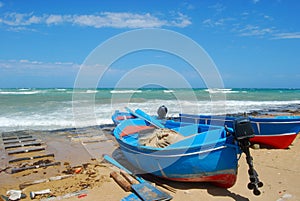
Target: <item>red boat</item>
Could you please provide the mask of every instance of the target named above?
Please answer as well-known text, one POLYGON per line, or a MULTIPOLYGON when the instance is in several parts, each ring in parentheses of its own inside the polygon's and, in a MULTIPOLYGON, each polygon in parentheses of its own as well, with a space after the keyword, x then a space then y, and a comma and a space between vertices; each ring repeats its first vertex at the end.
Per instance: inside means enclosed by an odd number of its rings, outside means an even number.
MULTIPOLYGON (((249 117, 252 126, 255 132, 255 137, 251 138, 250 141, 252 144, 257 143, 268 147, 282 149, 286 149, 293 142, 297 135, 300 131, 300 116, 279 116, 275 117, 267 117, 265 118, 249 117)), ((229 127, 233 127, 233 121, 238 117, 222 116, 198 115, 184 114, 180 114, 180 122, 186 122, 204 124, 221 125, 225 125, 229 127)))

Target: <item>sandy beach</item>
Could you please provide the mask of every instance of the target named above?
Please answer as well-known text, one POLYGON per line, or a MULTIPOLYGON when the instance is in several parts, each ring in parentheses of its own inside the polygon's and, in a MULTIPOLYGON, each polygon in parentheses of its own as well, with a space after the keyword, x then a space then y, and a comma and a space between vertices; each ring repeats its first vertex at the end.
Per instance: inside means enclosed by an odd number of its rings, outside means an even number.
POLYGON ((120 0, 112 1, 91 0, 87 1, 54 0, 0 0, 0 201, 130 201, 167 201, 300 201, 300 5, 300 1, 274 0, 254 0, 232 1, 211 0, 133 1, 120 0))
MULTIPOLYGON (((4 149, 3 142, 0 151, 1 160, 0 167, 2 171, 0 174, 0 195, 5 195, 8 190, 19 190, 21 186, 22 191, 26 196, 23 200, 32 200, 29 196, 29 193, 47 189, 51 189, 51 195, 61 198, 65 195, 69 195, 65 200, 120 200, 130 194, 130 192, 126 192, 110 177, 110 173, 118 169, 103 161, 102 154, 112 155, 123 163, 126 163, 111 133, 113 126, 109 125, 99 126, 80 129, 65 129, 53 131, 26 131, 10 133, 10 135, 30 135, 40 141, 45 150, 36 152, 17 154, 7 154, 12 151, 4 149), (27 167, 32 165, 35 161, 48 160, 52 162, 60 162, 60 165, 51 166, 46 168, 36 168, 11 174, 12 169, 16 167, 27 167), (54 157, 49 157, 38 159, 27 160, 14 163, 9 163, 9 161, 18 158, 46 154, 54 154, 54 157), (44 182, 32 185, 28 185, 31 181, 43 180, 44 182), (53 179, 63 175, 70 175, 66 178, 58 180, 53 179)), ((248 170, 244 154, 239 161, 239 169, 237 182, 232 188, 228 189, 219 188, 207 183, 191 183, 173 182, 162 180, 159 181, 173 188, 177 191, 171 192, 159 186, 157 187, 171 194, 174 201, 187 200, 263 200, 271 201, 300 200, 300 193, 299 189, 300 181, 300 160, 299 156, 300 148, 300 138, 298 136, 290 147, 284 150, 260 148, 262 149, 250 149, 254 159, 254 166, 258 173, 260 180, 265 184, 261 189, 262 194, 258 196, 253 195, 251 191, 247 189, 248 179, 247 168, 248 170)), ((34 200, 38 200, 49 197, 49 194, 45 195, 36 195, 34 200)))

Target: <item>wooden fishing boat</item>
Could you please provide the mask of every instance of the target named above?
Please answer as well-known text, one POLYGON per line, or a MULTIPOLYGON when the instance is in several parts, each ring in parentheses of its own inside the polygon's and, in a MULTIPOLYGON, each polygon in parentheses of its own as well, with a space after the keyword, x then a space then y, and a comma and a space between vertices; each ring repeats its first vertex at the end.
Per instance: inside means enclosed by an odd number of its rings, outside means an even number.
MULTIPOLYGON (((256 143, 268 146, 274 148, 285 149, 293 142, 300 130, 300 117, 280 116, 275 117, 267 117, 265 118, 249 117, 250 121, 255 133, 255 137, 251 138, 250 141, 252 143, 256 143)), ((187 114, 179 114, 180 122, 193 123, 200 124, 215 125, 224 126, 225 125, 232 128, 234 120, 238 117, 224 116, 197 115, 187 114)))
POLYGON ((243 152, 246 154, 247 163, 249 167, 248 172, 250 180, 248 187, 256 195, 260 194, 259 188, 264 184, 258 180, 258 175, 253 166, 253 159, 250 154, 249 148, 250 144, 249 139, 254 136, 254 132, 248 119, 234 120, 234 130, 229 128, 210 125, 185 123, 171 120, 160 121, 138 109, 133 112, 128 108, 126 108, 128 112, 136 118, 124 120, 116 126, 113 133, 124 155, 129 162, 137 168, 160 177, 171 180, 185 182, 210 182, 220 187, 229 188, 235 184, 237 177, 238 160, 243 152), (154 135, 154 143, 147 144, 144 139, 150 134, 151 143, 154 135), (162 129, 166 132, 160 133, 152 132, 158 129, 162 129), (173 135, 173 141, 169 142, 165 139, 173 135))
POLYGON ((221 127, 215 127, 204 125, 194 125, 171 121, 166 121, 165 128, 171 129, 178 132, 185 137, 184 139, 168 146, 163 148, 141 145, 139 141, 140 136, 144 134, 140 131, 153 130, 153 126, 144 120, 138 118, 122 121, 114 130, 114 135, 118 142, 127 160, 136 167, 148 173, 171 180, 193 182, 211 182, 221 187, 228 188, 234 185, 236 181, 237 174, 238 156, 241 152, 233 137, 227 137, 225 129, 221 127))

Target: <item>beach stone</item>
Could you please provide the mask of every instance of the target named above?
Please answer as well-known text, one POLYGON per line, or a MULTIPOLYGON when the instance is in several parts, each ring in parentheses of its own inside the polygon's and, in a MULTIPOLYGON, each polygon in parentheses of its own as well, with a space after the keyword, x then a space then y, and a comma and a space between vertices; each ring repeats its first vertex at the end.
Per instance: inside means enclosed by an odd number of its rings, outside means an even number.
POLYGON ((286 193, 281 197, 284 199, 288 199, 294 197, 290 194, 286 193))
POLYGON ((285 201, 293 197, 291 194, 286 193, 282 196, 280 196, 282 197, 276 200, 277 201, 285 201))

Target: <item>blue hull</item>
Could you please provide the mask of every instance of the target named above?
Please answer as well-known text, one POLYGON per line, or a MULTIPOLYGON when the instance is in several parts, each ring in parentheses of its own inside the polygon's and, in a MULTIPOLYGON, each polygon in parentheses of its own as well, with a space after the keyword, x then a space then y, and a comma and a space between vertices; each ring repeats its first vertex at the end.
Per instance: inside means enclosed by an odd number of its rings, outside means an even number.
MULTIPOLYGON (((298 133, 300 130, 300 117, 296 117, 294 118, 289 117, 261 118, 249 117, 252 126, 257 136, 258 135, 269 135, 289 133, 294 132, 298 133)), ((233 122, 236 118, 235 117, 221 116, 200 115, 180 114, 179 114, 181 123, 182 122, 186 122, 200 124, 207 124, 224 126, 225 125, 232 128, 233 126, 233 122)))
POLYGON ((124 131, 133 128, 141 126, 149 126, 149 124, 143 120, 139 119, 124 120, 114 129, 114 135, 118 142, 126 158, 131 164, 145 172, 150 173, 163 178, 179 181, 200 182, 212 182, 219 186, 227 188, 233 186, 236 180, 238 161, 238 157, 240 150, 236 144, 232 136, 227 137, 224 129, 220 127, 201 125, 182 124, 178 122, 168 121, 164 124, 167 127, 179 132, 186 137, 184 140, 174 143, 164 148, 158 148, 139 145, 137 132, 129 133, 124 136, 124 131), (195 134, 195 129, 199 132, 195 134))

